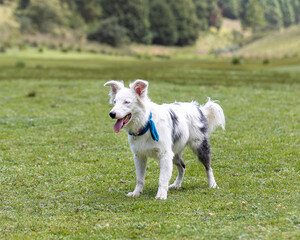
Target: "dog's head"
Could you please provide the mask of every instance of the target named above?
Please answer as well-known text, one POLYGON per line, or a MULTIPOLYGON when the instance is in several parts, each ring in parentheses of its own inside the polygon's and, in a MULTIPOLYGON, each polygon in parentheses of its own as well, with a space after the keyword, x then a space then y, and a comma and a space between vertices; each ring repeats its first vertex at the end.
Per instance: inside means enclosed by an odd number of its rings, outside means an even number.
POLYGON ((147 97, 148 86, 148 82, 143 80, 137 80, 133 83, 131 83, 129 88, 124 87, 123 81, 117 81, 113 80, 104 84, 104 86, 110 86, 111 90, 109 94, 110 98, 110 103, 114 105, 109 114, 112 119, 117 119, 117 120, 114 126, 114 131, 118 133, 122 128, 130 124, 134 115, 141 111, 141 108, 143 108, 143 102, 147 97))

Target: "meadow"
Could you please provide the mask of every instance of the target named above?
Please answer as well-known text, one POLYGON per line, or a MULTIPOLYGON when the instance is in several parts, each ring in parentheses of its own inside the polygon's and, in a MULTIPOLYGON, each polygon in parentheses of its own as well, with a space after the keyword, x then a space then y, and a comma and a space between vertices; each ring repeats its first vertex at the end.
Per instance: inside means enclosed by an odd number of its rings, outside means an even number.
MULTIPOLYGON (((47 52, 41 53, 29 52, 0 53, 0 239, 229 239, 299 239, 300 229, 299 164, 300 68, 300 58, 270 59, 268 64, 263 64, 263 59, 243 59, 242 64, 234 65, 227 58, 175 58, 167 59, 155 58, 147 59, 89 54, 47 52), (224 110, 226 118, 226 131, 216 130, 211 136, 212 160, 215 177, 220 189, 209 190, 204 169, 190 150, 186 149, 183 158, 187 168, 181 190, 170 190, 167 201, 155 200, 158 183, 159 165, 157 160, 148 160, 145 189, 140 198, 128 198, 124 195, 135 187, 135 167, 125 131, 117 134, 112 130, 114 122, 109 118, 108 89, 102 85, 110 79, 124 80, 126 85, 138 78, 150 81, 149 96, 156 103, 197 100, 201 105, 209 97, 217 99, 224 110)), ((171 183, 176 177, 177 171, 174 167, 171 183)))

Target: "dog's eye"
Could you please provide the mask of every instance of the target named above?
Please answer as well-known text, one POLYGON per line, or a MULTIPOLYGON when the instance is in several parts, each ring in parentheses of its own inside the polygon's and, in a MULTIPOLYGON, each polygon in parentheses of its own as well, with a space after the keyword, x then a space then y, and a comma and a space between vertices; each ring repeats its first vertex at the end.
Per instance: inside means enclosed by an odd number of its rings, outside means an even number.
POLYGON ((114 99, 113 104, 116 104, 116 100, 115 101, 114 99))
POLYGON ((125 104, 130 104, 130 102, 125 100, 124 103, 125 104))

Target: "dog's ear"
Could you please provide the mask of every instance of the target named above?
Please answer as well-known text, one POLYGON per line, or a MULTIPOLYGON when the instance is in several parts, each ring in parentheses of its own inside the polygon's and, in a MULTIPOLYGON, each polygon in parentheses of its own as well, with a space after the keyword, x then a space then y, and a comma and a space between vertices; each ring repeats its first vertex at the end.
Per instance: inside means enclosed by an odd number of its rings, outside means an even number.
POLYGON ((110 81, 105 83, 104 86, 110 86, 111 88, 111 90, 109 94, 110 98, 110 102, 108 103, 112 104, 113 103, 116 96, 117 92, 123 88, 124 88, 124 84, 123 81, 118 81, 112 80, 110 81))
POLYGON ((133 90, 142 98, 146 96, 147 96, 148 88, 148 82, 140 79, 139 79, 134 82, 130 84, 130 88, 133 90))

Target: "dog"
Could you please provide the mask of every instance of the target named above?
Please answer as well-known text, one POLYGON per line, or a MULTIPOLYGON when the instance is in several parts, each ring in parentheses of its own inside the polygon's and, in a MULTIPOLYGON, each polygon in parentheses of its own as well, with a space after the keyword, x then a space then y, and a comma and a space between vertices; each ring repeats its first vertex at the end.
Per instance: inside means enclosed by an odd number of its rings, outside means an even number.
POLYGON ((182 152, 188 144, 203 165, 204 165, 209 185, 209 188, 218 188, 212 171, 209 140, 209 135, 217 126, 221 126, 225 131, 225 118, 224 113, 220 105, 209 99, 203 107, 194 101, 189 103, 183 102, 177 102, 170 104, 165 104, 159 105, 151 101, 148 95, 148 88, 149 82, 139 79, 130 84, 129 88, 124 87, 123 82, 112 80, 103 85, 111 87, 110 95, 110 103, 115 105, 109 113, 110 118, 117 120, 114 126, 114 130, 117 134, 123 128, 128 134, 128 140, 132 151, 134 155, 134 161, 136 168, 136 186, 133 192, 129 192, 126 196, 131 197, 138 197, 141 195, 145 181, 146 164, 149 157, 158 158, 160 167, 158 192, 155 198, 163 200, 167 199, 168 188, 180 188, 182 183, 186 166, 185 165, 182 158, 182 152), (169 186, 169 182, 172 174, 173 162, 178 170, 178 175, 174 183, 169 186))

